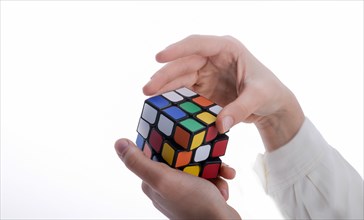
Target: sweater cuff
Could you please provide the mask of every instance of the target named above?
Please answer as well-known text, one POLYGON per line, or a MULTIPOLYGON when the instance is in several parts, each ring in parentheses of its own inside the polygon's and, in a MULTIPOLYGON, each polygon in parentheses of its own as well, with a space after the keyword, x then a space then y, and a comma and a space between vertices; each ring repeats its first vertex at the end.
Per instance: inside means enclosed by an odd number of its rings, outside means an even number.
POLYGON ((291 186, 306 175, 317 166, 318 163, 324 154, 325 150, 329 149, 329 146, 316 128, 307 117, 297 134, 286 144, 276 150, 271 152, 267 152, 263 155, 259 153, 254 168, 255 171, 260 178, 263 186, 268 194, 272 195, 291 186))

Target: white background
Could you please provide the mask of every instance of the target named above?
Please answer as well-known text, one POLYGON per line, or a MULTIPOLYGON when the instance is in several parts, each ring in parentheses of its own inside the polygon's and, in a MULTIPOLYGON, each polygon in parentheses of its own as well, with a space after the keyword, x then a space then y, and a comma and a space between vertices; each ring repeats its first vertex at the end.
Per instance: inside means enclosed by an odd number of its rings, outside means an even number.
MULTIPOLYGON (((141 181, 126 169, 115 153, 113 145, 117 138, 126 137, 135 140, 137 123, 145 97, 140 90, 153 73, 161 67, 154 59, 156 53, 168 45, 192 34, 232 35, 240 40, 296 94, 306 114, 315 124, 329 143, 336 148, 363 177, 363 1, 279 2, 206 2, 173 2, 63 1, 39 2, 1 1, 1 218, 104 218, 164 218, 141 191, 140 186, 141 181)), ((243 218, 273 219, 281 217, 275 206, 265 193, 252 169, 257 153, 264 153, 259 136, 253 125, 240 124, 229 131, 230 141, 227 153, 223 160, 238 170, 237 178, 230 182, 230 204, 237 209, 243 218)))

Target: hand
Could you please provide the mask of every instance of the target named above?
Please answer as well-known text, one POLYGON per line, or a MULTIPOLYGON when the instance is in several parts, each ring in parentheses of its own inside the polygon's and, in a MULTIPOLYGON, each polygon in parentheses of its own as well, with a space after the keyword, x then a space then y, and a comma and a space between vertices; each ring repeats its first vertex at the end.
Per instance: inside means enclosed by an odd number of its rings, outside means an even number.
POLYGON ((156 61, 167 64, 153 75, 151 79, 143 88, 145 95, 155 95, 184 86, 189 88, 205 96, 223 107, 217 118, 217 128, 222 133, 227 131, 234 125, 240 122, 254 123, 259 131, 267 151, 271 151, 278 148, 288 142, 298 131, 304 120, 304 115, 297 100, 291 91, 279 81, 273 73, 261 63, 237 40, 228 36, 222 37, 193 35, 171 45, 156 55, 156 61))
MULTIPOLYGON (((212 182, 183 172, 169 167, 165 164, 153 161, 148 158, 130 141, 126 139, 120 139, 115 144, 115 148, 121 160, 125 163, 126 167, 133 172, 143 180, 142 184, 142 188, 144 192, 152 201, 155 207, 170 219, 240 219, 239 214, 231 207, 226 202, 228 195, 228 186, 225 180, 221 178, 214 179, 212 182)), ((222 166, 220 173, 222 177, 230 179, 234 178, 235 172, 233 169, 226 166, 222 166)))

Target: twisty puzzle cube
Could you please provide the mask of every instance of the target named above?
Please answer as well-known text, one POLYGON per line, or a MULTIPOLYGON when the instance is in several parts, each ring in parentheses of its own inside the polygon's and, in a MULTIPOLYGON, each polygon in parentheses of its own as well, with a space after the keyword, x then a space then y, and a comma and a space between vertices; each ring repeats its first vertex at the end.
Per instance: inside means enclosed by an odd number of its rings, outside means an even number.
POLYGON ((228 141, 228 136, 225 134, 219 134, 215 125, 216 117, 222 108, 210 100, 186 88, 181 88, 174 91, 167 92, 150 98, 145 101, 137 129, 138 135, 137 134, 136 144, 148 158, 165 163, 174 168, 179 169, 187 173, 209 179, 217 177, 221 166, 221 161, 219 157, 225 155, 228 141))

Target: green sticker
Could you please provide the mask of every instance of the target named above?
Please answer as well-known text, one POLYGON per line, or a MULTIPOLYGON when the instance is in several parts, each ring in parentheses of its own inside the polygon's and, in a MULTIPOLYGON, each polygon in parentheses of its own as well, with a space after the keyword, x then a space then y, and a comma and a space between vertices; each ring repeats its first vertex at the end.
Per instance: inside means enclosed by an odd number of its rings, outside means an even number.
POLYGON ((195 120, 193 119, 187 119, 185 120, 180 122, 181 124, 182 125, 192 132, 195 132, 203 128, 204 126, 195 120))
POLYGON ((191 114, 193 114, 197 112, 201 111, 201 108, 195 104, 194 104, 191 102, 187 102, 180 104, 180 107, 187 112, 191 114))

